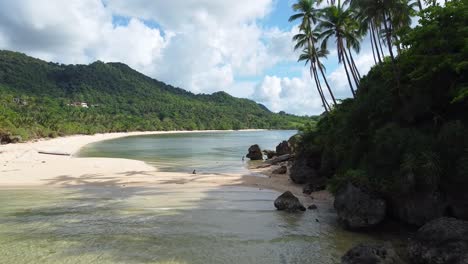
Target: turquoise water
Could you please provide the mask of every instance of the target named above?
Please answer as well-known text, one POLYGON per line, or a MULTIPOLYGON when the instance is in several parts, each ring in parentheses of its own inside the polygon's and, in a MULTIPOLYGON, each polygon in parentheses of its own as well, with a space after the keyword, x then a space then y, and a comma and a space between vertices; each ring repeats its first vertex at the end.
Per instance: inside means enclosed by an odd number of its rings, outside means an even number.
POLYGON ((129 137, 112 140, 104 141, 89 145, 83 148, 78 155, 84 157, 108 157, 134 159, 145 161, 156 166, 162 171, 192 172, 194 169, 202 173, 220 173, 229 172, 234 173, 247 172, 246 163, 242 161, 242 157, 246 155, 249 147, 254 144, 259 144, 262 149, 269 149, 274 150, 277 145, 282 141, 288 139, 298 132, 293 130, 283 130, 279 131, 245 131, 190 133, 153 135, 129 137))
POLYGON ((0 263, 171 263, 194 263, 198 264, 217 263, 248 264, 319 263, 339 263, 340 256, 349 248, 358 242, 377 239, 366 235, 347 232, 336 226, 335 213, 322 209, 296 214, 290 214, 276 211, 273 207, 273 201, 279 194, 273 191, 239 187, 227 187, 212 189, 176 188, 165 189, 151 188, 87 188, 2 190, 0 196, 0 263))
MULTIPOLYGON (((164 185, 150 188, 117 186, 111 188, 86 186, 70 188, 3 189, 0 194, 0 263, 43 263, 48 264, 71 263, 165 263, 180 264, 184 263, 205 264, 215 263, 254 264, 317 263, 324 264, 339 263, 341 255, 348 249, 359 242, 389 240, 399 242, 399 235, 378 234, 370 235, 345 231, 337 224, 336 215, 332 210, 321 207, 317 210, 294 214, 276 211, 272 203, 279 193, 274 191, 242 187, 222 187, 204 188, 187 185, 164 185)), ((261 132, 231 132, 131 137, 97 143, 86 147, 79 155, 129 158, 145 160, 156 165, 163 165, 166 171, 186 170, 194 168, 201 171, 245 171, 245 164, 241 160, 249 145, 257 143, 266 148, 274 148, 278 142, 289 137, 295 131, 265 131, 261 132)))

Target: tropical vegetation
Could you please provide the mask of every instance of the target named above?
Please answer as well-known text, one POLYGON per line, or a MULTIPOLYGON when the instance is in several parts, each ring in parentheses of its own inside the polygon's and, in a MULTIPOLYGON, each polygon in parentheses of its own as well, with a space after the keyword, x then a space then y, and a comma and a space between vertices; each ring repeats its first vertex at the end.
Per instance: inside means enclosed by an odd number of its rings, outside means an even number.
POLYGON ((308 35, 309 41, 302 41, 302 37, 295 37, 294 41, 306 50, 320 50, 320 52, 308 52, 308 62, 317 64, 321 54, 326 54, 329 42, 334 40, 341 62, 345 68, 350 87, 353 91, 354 98, 345 99, 331 105, 324 104, 327 114, 322 115, 315 129, 304 131, 302 153, 320 153, 319 174, 329 179, 329 187, 334 193, 349 182, 365 188, 394 198, 417 193, 429 193, 431 198, 435 192, 441 197, 464 201, 468 184, 468 5, 466 0, 447 1, 443 7, 429 0, 425 9, 420 1, 393 0, 364 0, 336 1, 321 9, 317 8, 318 1, 300 0, 293 8, 300 13, 292 18, 303 19, 300 25, 301 34, 308 35), (359 52, 359 45, 366 36, 370 39, 376 65, 362 78, 350 54, 359 52), (418 23, 411 29, 411 20, 418 23))
POLYGON ((44 137, 52 137, 73 134, 89 134, 107 132, 154 130, 196 130, 261 128, 266 129, 296 129, 306 123, 313 122, 313 118, 290 115, 283 112, 277 114, 251 100, 235 98, 224 92, 218 92, 211 95, 201 94, 197 95, 150 78, 121 63, 105 63, 98 61, 89 65, 65 65, 47 62, 29 57, 23 54, 7 51, 0 51, 0 137, 8 141, 9 136, 20 136, 22 140, 44 137))

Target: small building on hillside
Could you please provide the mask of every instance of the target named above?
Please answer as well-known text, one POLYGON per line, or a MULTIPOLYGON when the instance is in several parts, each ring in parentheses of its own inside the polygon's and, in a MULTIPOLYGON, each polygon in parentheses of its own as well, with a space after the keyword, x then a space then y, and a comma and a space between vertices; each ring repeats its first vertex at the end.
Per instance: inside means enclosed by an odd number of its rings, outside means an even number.
POLYGON ((89 108, 88 104, 85 102, 74 102, 66 105, 70 106, 79 107, 85 108, 89 108))

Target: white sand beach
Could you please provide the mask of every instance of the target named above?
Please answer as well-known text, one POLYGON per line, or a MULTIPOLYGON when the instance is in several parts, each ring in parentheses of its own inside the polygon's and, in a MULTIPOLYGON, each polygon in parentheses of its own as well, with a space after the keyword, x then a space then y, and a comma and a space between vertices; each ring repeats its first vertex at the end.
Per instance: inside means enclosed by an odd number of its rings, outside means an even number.
MULTIPOLYGON (((147 187, 156 186, 160 187, 164 186, 172 188, 213 188, 223 186, 247 186, 262 189, 271 189, 281 192, 289 190, 299 197, 305 202, 310 203, 310 197, 302 195, 302 187, 291 183, 287 175, 274 175, 270 173, 272 168, 254 170, 251 174, 193 174, 174 172, 160 172, 154 167, 142 161, 110 158, 79 158, 73 156, 79 149, 88 144, 100 141, 129 136, 154 134, 175 133, 195 133, 204 131, 177 131, 175 132, 142 132, 114 133, 90 135, 80 135, 50 139, 46 139, 32 142, 4 145, 0 145, 0 188, 19 188, 44 186, 59 187, 69 187, 90 185, 108 187, 142 186, 147 187), (43 154, 39 152, 64 153, 73 154, 69 156, 43 154)), ((314 194, 315 199, 322 200, 329 200, 329 195, 325 194, 314 194)))

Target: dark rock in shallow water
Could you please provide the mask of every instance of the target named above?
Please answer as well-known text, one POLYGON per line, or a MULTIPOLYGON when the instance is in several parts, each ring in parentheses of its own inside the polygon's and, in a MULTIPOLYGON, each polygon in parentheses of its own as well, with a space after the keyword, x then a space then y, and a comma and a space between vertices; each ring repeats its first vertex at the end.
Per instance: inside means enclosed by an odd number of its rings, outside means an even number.
POLYGON ((259 146, 259 145, 255 144, 257 145, 252 145, 248 150, 248 155, 247 153, 246 157, 251 159, 252 160, 263 160, 263 155, 261 150, 259 146))
POLYGON ((292 152, 289 144, 288 141, 282 141, 276 148, 276 152, 278 156, 284 155, 287 154, 291 154, 292 152))
POLYGON ((366 228, 374 226, 378 224, 384 220, 386 216, 386 202, 382 199, 364 191, 350 183, 347 186, 339 190, 335 197, 334 206, 337 212, 339 218, 348 228, 353 229, 366 228))
POLYGON ((263 153, 268 157, 266 158, 271 159, 276 156, 277 156, 277 153, 275 151, 269 150, 263 150, 263 153))
POLYGON ((281 195, 275 200, 274 205, 277 209, 278 210, 284 210, 290 212, 301 211, 305 211, 306 209, 301 203, 298 198, 293 195, 289 190, 281 195))
POLYGON ((399 264, 403 263, 399 256, 390 244, 361 244, 350 249, 342 258, 341 261, 342 264, 399 264))
POLYGON ((314 181, 319 177, 316 170, 313 168, 307 165, 307 160, 302 157, 298 157, 300 158, 296 159, 291 168, 290 173, 290 177, 293 182, 297 184, 302 184, 314 181))
POLYGON ((418 230, 415 237, 410 242, 408 246, 408 252, 413 264, 443 264, 447 263, 454 264, 468 264, 468 221, 459 220, 454 218, 443 217, 432 221, 426 224, 418 230))
POLYGON ((407 195, 402 195, 395 197, 389 199, 390 212, 392 216, 406 223, 413 225, 421 226, 430 221, 442 217, 446 212, 447 204, 442 194, 437 192, 432 192, 430 193, 414 193, 407 195))
POLYGON ((313 204, 309 206, 308 209, 310 210, 314 210, 318 209, 317 205, 313 204))
POLYGON ((286 174, 287 172, 287 168, 286 166, 282 166, 272 171, 273 174, 286 174))

